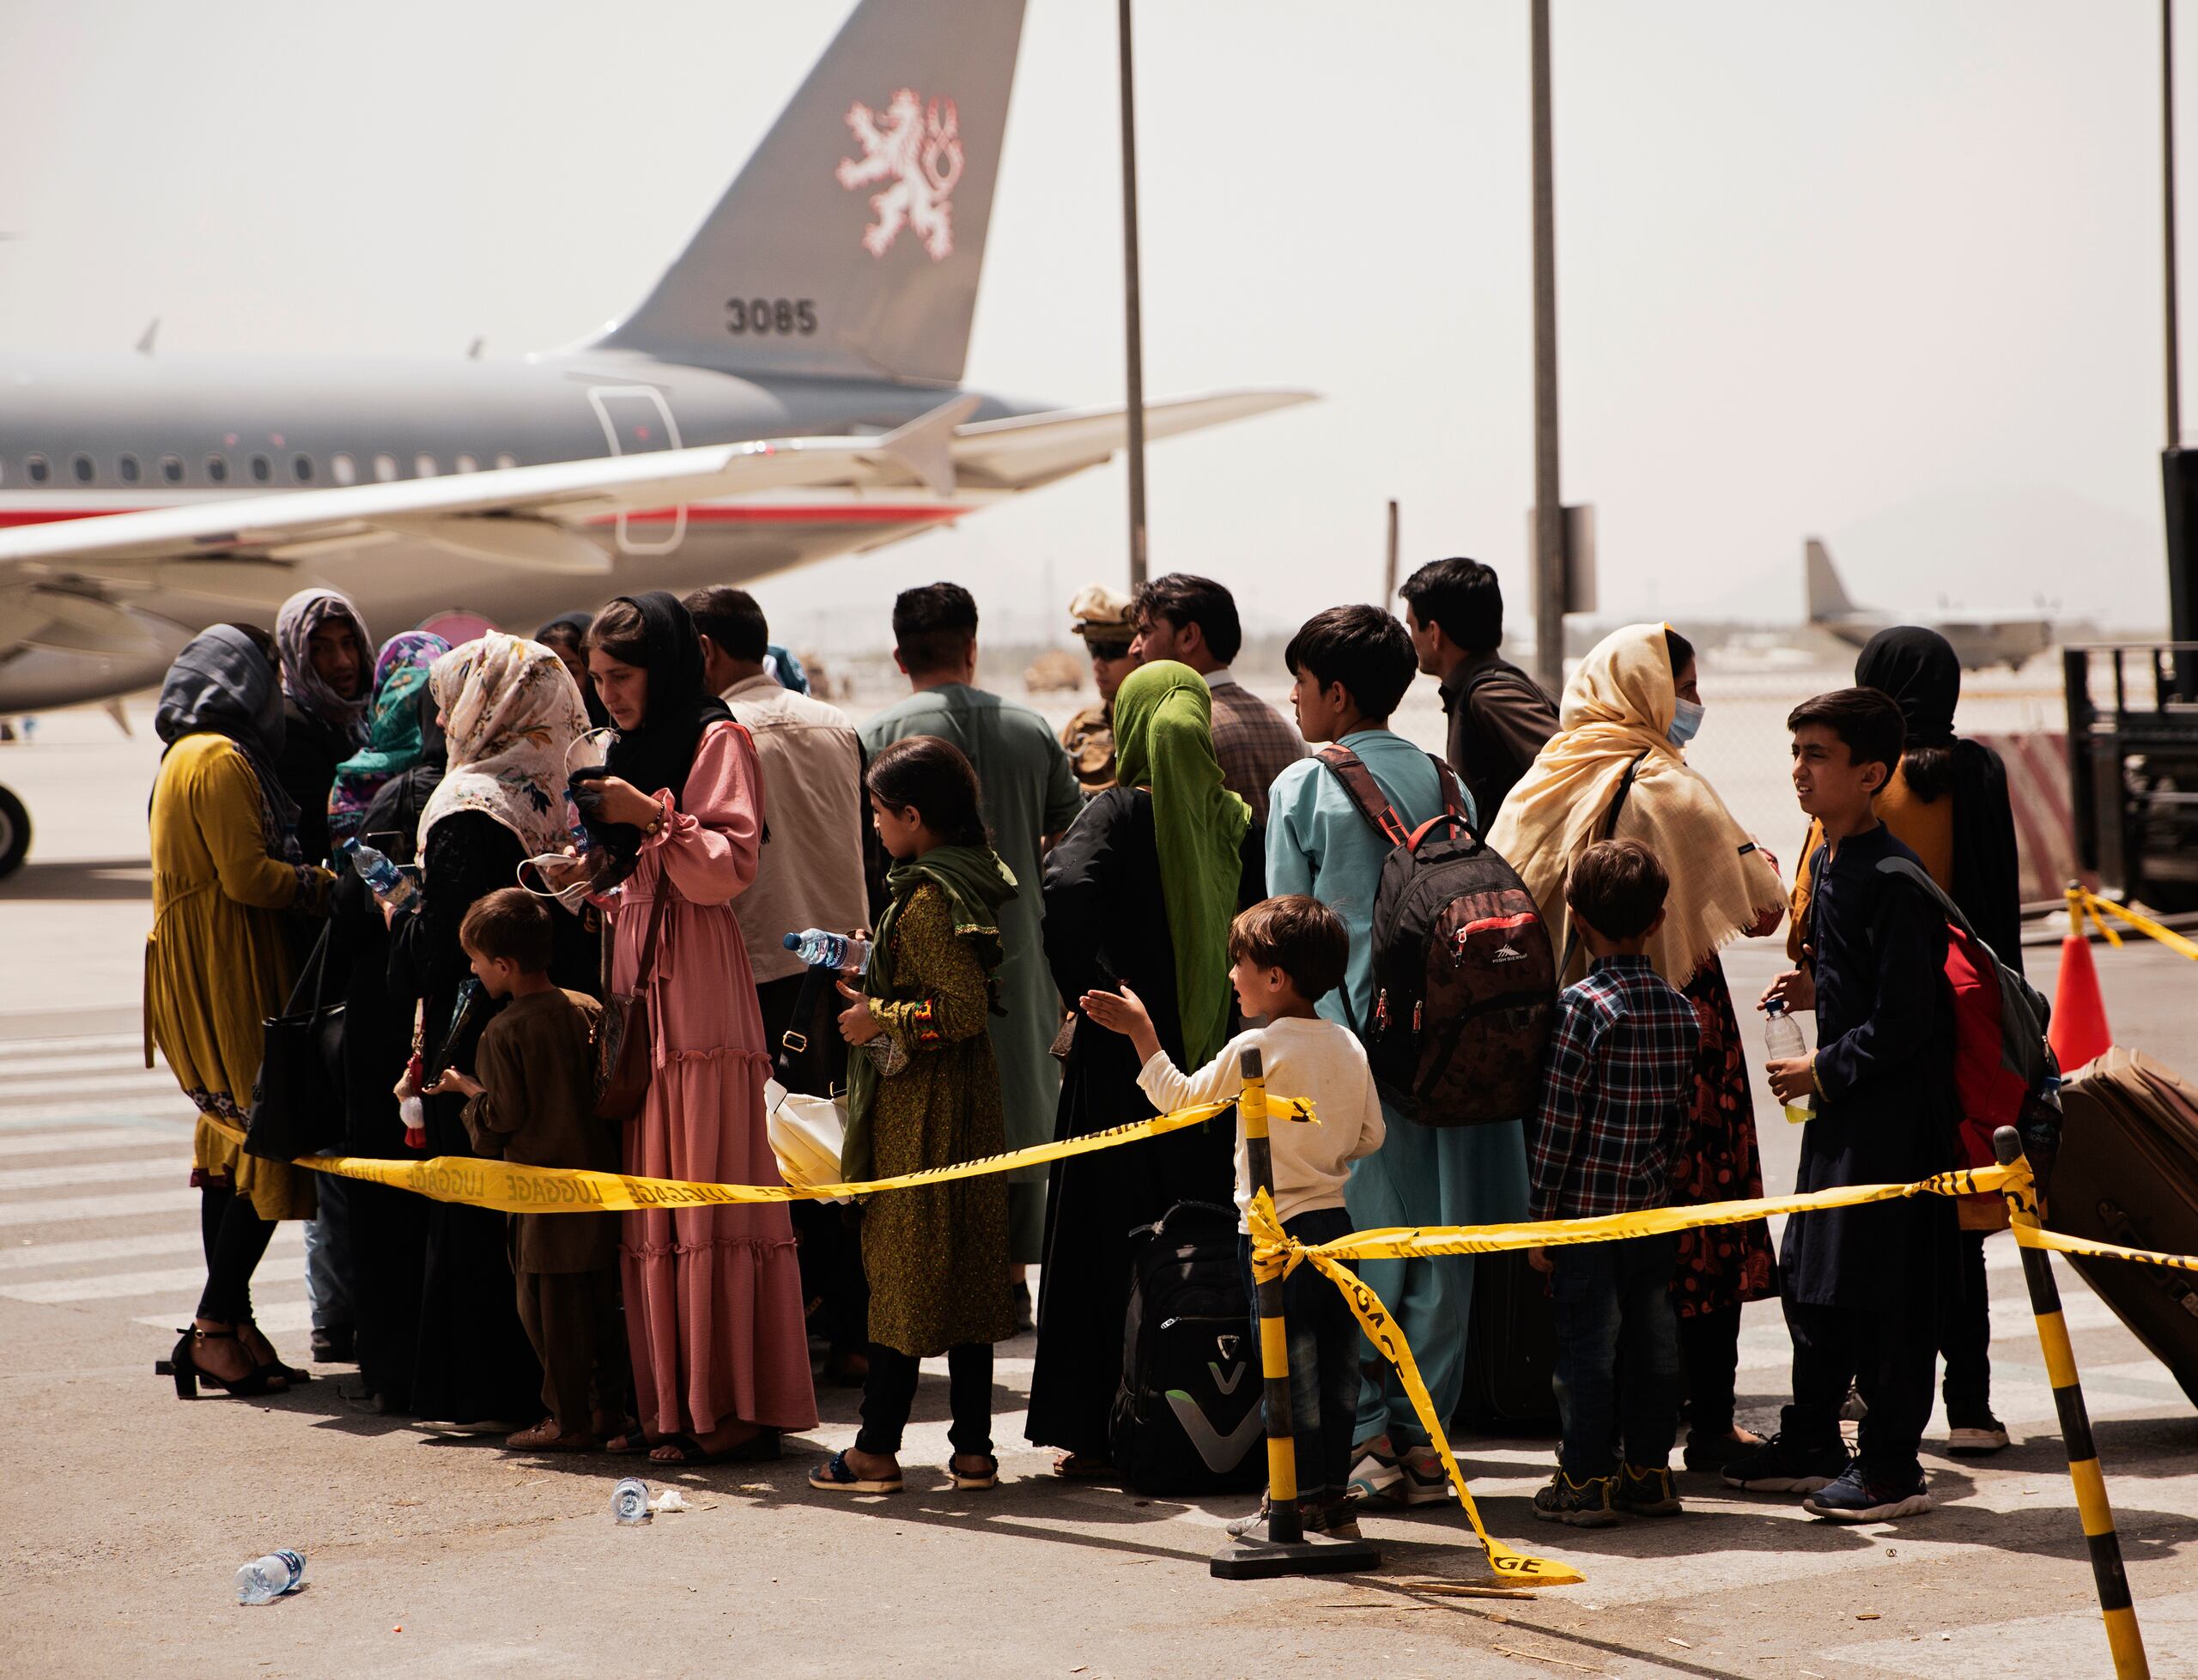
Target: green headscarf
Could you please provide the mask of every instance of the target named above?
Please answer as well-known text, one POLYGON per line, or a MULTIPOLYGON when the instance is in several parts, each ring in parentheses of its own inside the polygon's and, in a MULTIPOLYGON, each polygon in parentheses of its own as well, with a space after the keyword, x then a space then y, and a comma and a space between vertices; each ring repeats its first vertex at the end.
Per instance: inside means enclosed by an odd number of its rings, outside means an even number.
POLYGON ((1163 900, 1175 962, 1179 1014, 1187 1064, 1195 1069, 1211 1058, 1227 1040, 1230 998, 1228 931, 1236 908, 1242 872, 1242 846, 1252 819, 1246 801, 1226 789, 1212 744, 1211 694, 1204 680, 1187 666, 1171 660, 1142 665, 1126 678, 1114 696, 1113 713, 1120 786, 1148 788, 1151 793, 1163 900))
MULTIPOLYGON (((945 899, 956 937, 970 942, 981 965, 989 975, 999 968, 1004 955, 998 916, 999 907, 1016 896, 1017 883, 1012 872, 989 846, 941 845, 920 857, 896 863, 885 876, 891 900, 875 928, 863 987, 867 997, 893 1002, 896 997, 892 935, 907 901, 925 883, 937 887, 945 899)), ((849 1182, 871 1177, 871 1118, 879 1074, 868 1052, 858 1048, 848 1059, 847 1124, 842 1154, 842 1174, 849 1182)))

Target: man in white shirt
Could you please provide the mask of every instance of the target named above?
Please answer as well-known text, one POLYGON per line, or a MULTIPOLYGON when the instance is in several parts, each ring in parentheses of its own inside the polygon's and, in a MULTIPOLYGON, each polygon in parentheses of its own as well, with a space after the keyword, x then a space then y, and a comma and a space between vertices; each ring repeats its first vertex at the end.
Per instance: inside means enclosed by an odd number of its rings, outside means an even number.
MULTIPOLYGON (((769 635, 763 611, 748 592, 727 585, 695 591, 683 602, 700 631, 707 680, 754 739, 762 773, 766 839, 756 881, 734 904, 778 1077, 792 1090, 827 1096, 845 1085, 846 1046, 832 1022, 837 999, 829 986, 811 987, 803 1010, 805 967, 781 938, 811 926, 843 933, 869 924, 863 849, 866 822, 863 749, 848 718, 837 708, 782 686, 766 667, 769 635)), ((795 1203, 805 1293, 823 1301, 819 1325, 834 1346, 827 1377, 855 1378, 867 1337, 859 1256, 838 1207, 795 1203)))

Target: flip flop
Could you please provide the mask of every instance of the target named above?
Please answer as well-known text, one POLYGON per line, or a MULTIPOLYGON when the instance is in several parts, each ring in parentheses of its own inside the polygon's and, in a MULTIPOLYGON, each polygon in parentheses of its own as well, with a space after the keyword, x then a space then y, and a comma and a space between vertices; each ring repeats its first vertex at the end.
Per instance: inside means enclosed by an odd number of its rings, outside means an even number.
POLYGON ((504 1444, 507 1450, 533 1453, 574 1453, 592 1452, 598 1446, 596 1438, 585 1431, 561 1434, 556 1431, 554 1420, 546 1420, 542 1423, 509 1435, 504 1444))
POLYGON ((604 1440, 601 1450, 610 1456, 641 1456, 649 1452, 654 1443, 648 1441, 644 1430, 636 1427, 610 1436, 604 1440))
POLYGON ((1095 1480, 1113 1479, 1117 1474, 1110 1460, 1093 1455, 1072 1451, 1063 1453, 1056 1458, 1052 1472, 1056 1477, 1072 1480, 1095 1480))
POLYGON ((999 1485, 998 1459, 994 1456, 987 1455, 987 1471, 981 1474, 974 1475, 956 1470, 950 1457, 945 1469, 954 1490, 978 1490, 995 1489, 999 1485))
POLYGON ((764 1428, 756 1434, 729 1446, 713 1451, 703 1447, 693 1435, 685 1434, 669 1434, 649 1448, 652 1463, 687 1467, 701 1467, 731 1463, 764 1462, 776 1459, 780 1455, 780 1431, 764 1428), (653 1454, 665 1446, 677 1448, 678 1456, 671 1459, 656 1459, 653 1454))
POLYGON ((890 1478, 864 1478, 847 1463, 845 1451, 836 1453, 821 1467, 811 1472, 807 1481, 813 1489, 853 1494, 892 1494, 901 1492, 905 1483, 898 1473, 890 1478))

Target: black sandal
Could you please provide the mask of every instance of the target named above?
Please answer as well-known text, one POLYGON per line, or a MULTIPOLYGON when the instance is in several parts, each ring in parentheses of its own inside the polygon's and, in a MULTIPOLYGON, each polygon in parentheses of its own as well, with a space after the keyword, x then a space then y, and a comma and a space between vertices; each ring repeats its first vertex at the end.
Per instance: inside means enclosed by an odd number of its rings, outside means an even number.
MULTIPOLYGON (((257 1366, 257 1373, 271 1380, 280 1377, 288 1387, 295 1387, 313 1380, 313 1374, 309 1370, 288 1365, 281 1362, 279 1356, 257 1366)), ((240 1328, 248 1327, 263 1340, 266 1339, 253 1320, 247 1319, 240 1328)), ((270 1341, 267 1344, 272 1353, 272 1344, 270 1341)))
POLYGON ((196 1398, 200 1380, 220 1388, 234 1397, 255 1397, 287 1392, 287 1386, 273 1387, 277 1368, 258 1367, 240 1379, 228 1379, 200 1368, 194 1358, 194 1343, 198 1340, 237 1339, 236 1329, 212 1331, 192 1327, 179 1329, 179 1340, 167 1364, 179 1398, 196 1398))

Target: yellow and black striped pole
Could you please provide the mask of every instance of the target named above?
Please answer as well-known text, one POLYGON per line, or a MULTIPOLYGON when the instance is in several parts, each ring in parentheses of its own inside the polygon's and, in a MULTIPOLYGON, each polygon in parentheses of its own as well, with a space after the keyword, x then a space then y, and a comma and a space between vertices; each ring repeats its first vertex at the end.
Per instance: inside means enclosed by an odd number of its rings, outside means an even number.
MULTIPOLYGON (((2023 1245, 2019 1250, 2045 1363, 2056 1406, 2080 1521, 2087 1540, 2092 1571, 2117 1680, 2145 1680, 2150 1673, 2055 1281, 2047 1250, 2023 1245)), ((2001 1164, 2015 1169, 2002 1188, 2019 1241, 2022 1229, 2039 1228, 2034 1182, 2015 1129, 2003 1126, 1995 1133, 1995 1155, 2001 1164)))
MULTIPOLYGON (((1261 1543, 1241 1539, 1212 1556, 1210 1573, 1223 1579, 1253 1579, 1282 1574, 1340 1572, 1375 1567, 1379 1551, 1364 1541, 1306 1540, 1299 1506, 1283 1277, 1278 1275, 1255 1282, 1268 1472, 1266 1538, 1261 1543)), ((1255 1048, 1242 1053, 1238 1113, 1242 1125, 1251 1192, 1274 1194, 1268 1104, 1261 1053, 1255 1048)))

